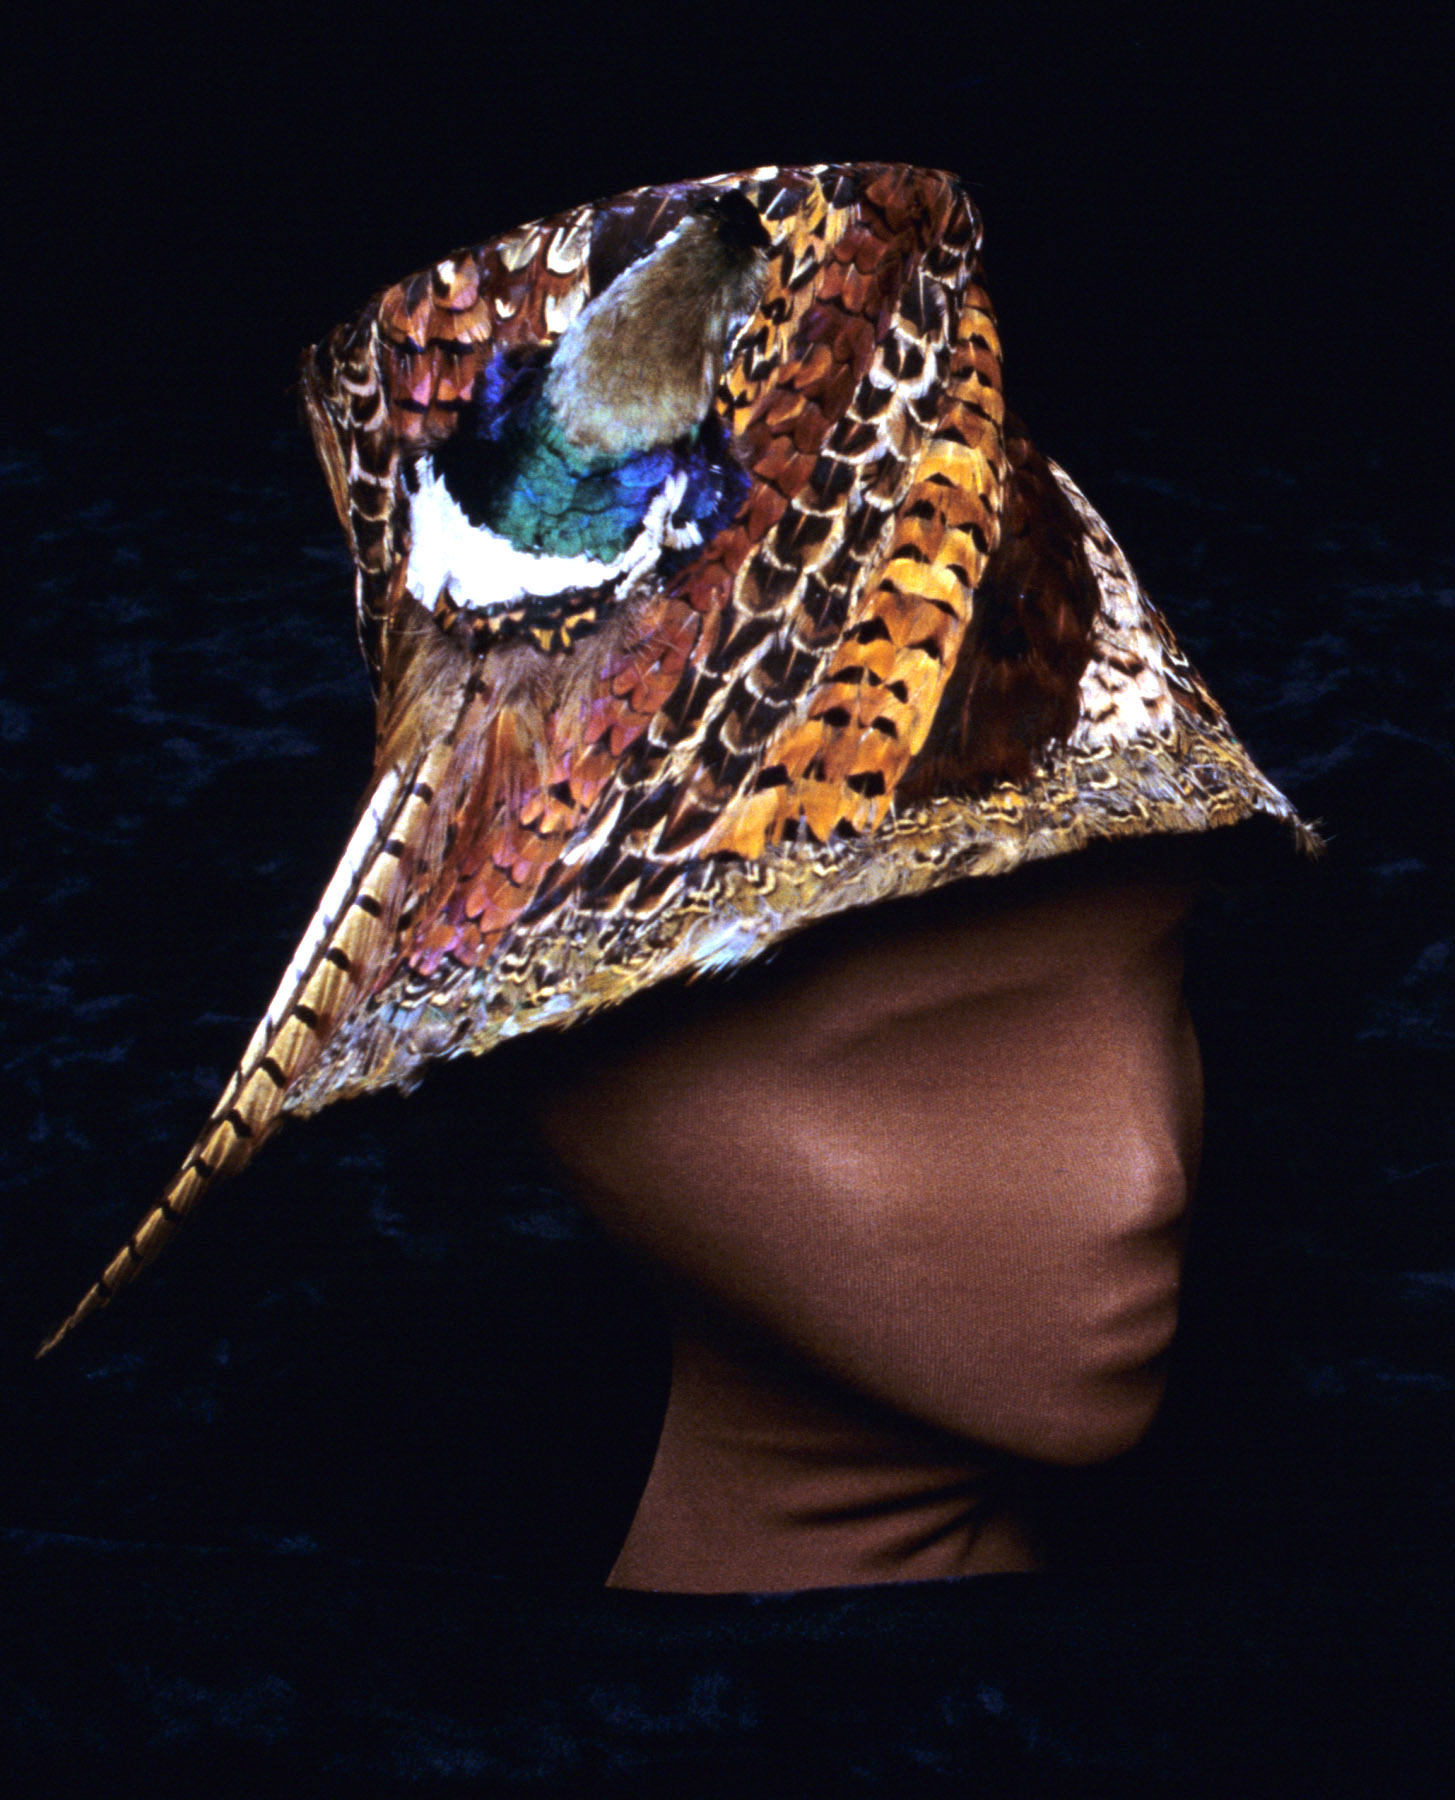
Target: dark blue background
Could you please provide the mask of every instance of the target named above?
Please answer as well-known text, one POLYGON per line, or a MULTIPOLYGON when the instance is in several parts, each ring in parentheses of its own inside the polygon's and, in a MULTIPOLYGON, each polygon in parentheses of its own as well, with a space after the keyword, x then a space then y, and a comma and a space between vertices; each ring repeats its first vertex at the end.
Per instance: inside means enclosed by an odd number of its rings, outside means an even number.
POLYGON ((0 1744, 23 1793, 103 1780, 111 1793, 495 1792, 1236 1794, 1443 1791, 1451 1593, 1450 694, 1455 590, 1448 528, 1442 54, 1417 9, 1377 31, 1290 6, 1187 18, 1096 7, 902 16, 873 30, 790 8, 627 32, 424 8, 295 27, 203 15, 164 34, 123 15, 101 34, 51 14, 46 42, 7 70, 12 212, 3 475, 11 551, 0 698, 5 793, 4 1040, 0 1744), (599 1591, 648 1457, 664 1379, 659 1325, 631 1271, 548 1186, 518 1124, 530 1053, 434 1072, 419 1095, 343 1107, 280 1139, 240 1184, 221 1190, 143 1286, 43 1366, 28 1356, 172 1170, 250 1031, 337 856, 367 770, 372 718, 350 623, 348 565, 290 393, 295 354, 381 286, 454 246, 595 193, 742 165, 829 157, 911 160, 958 169, 981 202, 1012 403, 1100 506, 1260 761, 1332 839, 1325 861, 1213 896, 1199 927, 1192 985, 1209 1071, 1209 1144, 1172 1398, 1150 1441, 1122 1463, 1063 1484, 1057 1565, 1047 1576, 781 1599, 661 1600, 599 1591))

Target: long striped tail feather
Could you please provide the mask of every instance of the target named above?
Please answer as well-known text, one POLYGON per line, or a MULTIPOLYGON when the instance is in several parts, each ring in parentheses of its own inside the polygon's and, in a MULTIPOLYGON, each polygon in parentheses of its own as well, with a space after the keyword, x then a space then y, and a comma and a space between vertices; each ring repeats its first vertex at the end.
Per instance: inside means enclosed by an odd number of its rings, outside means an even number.
POLYGON ((335 1029, 366 991, 388 948, 408 871, 400 866, 401 834, 415 822, 405 816, 419 805, 415 794, 437 753, 418 756, 413 766, 384 768, 342 858, 272 1000, 205 1125, 177 1173, 71 1313, 39 1346, 37 1357, 46 1356, 135 1279, 162 1250, 215 1181, 240 1173, 293 1108, 288 1104, 335 1029))

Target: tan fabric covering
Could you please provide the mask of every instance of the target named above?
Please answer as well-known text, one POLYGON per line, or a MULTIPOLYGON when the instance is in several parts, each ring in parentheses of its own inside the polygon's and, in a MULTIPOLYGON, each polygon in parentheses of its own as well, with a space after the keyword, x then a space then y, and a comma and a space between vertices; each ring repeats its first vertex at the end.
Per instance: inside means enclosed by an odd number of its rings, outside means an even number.
POLYGON ((1116 1455, 1142 1436, 1162 1397, 1162 1359, 1175 1325, 1184 1214, 1198 1161, 1202 1103, 1199 1055, 1181 992, 1181 928, 1195 888, 1200 842, 1151 841, 1097 851, 867 913, 809 934, 770 966, 729 984, 670 994, 573 1035, 569 1071, 546 1111, 547 1136, 575 1188, 611 1230, 650 1261, 667 1290, 675 1337, 672 1395, 652 1475, 612 1579, 617 1586, 693 1591, 781 1588, 939 1576, 1035 1566, 1031 1535, 1000 1498, 1007 1458, 1076 1465, 1116 1455))

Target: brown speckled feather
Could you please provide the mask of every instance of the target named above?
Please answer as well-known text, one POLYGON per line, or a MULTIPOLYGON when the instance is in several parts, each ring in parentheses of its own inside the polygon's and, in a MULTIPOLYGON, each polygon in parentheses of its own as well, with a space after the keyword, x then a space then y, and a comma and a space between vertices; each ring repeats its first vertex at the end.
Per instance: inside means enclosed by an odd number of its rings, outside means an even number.
POLYGON ((980 221, 954 178, 901 166, 862 165, 754 172, 643 191, 561 214, 453 256, 384 293, 304 359, 302 387, 313 436, 354 558, 359 625, 378 686, 378 751, 367 803, 331 887, 200 1139, 165 1194, 46 1349, 149 1262, 214 1178, 238 1171, 284 1117, 383 1086, 413 1087, 429 1062, 573 1019, 669 977, 730 967, 830 913, 1074 849, 1094 838, 1207 829, 1264 812, 1311 836, 1245 754, 1084 496, 1004 412, 997 328, 979 276, 980 221), (693 555, 663 560, 659 576, 475 607, 452 590, 420 594, 411 494, 430 458, 481 415, 492 374, 548 355, 598 295, 731 195, 749 206, 756 304, 728 347, 707 422, 744 476, 741 501, 693 555))

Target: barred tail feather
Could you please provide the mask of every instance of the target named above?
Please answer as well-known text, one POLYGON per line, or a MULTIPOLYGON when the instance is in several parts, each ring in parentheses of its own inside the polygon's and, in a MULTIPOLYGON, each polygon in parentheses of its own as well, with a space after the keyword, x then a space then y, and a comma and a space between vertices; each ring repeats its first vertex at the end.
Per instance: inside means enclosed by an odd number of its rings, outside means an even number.
POLYGON ((416 793, 429 769, 386 767, 276 993, 203 1130, 176 1176, 70 1315, 39 1347, 38 1357, 51 1352, 87 1318, 105 1306, 154 1259, 215 1180, 240 1172, 281 1122, 292 1089, 308 1073, 328 1039, 368 988, 393 936, 399 910, 404 844, 423 808, 416 793))

